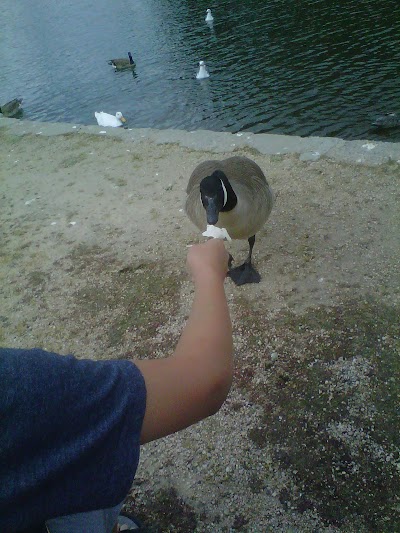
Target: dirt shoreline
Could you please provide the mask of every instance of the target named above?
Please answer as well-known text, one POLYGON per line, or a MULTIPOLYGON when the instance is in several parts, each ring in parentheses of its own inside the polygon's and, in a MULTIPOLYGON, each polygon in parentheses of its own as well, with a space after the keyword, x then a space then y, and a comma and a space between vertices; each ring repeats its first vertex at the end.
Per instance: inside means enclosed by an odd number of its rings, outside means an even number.
MULTIPOLYGON (((233 152, 251 157, 263 168, 278 198, 268 223, 256 238, 255 263, 262 277, 261 284, 237 288, 227 279, 226 289, 233 318, 236 368, 234 388, 219 414, 181 433, 145 446, 128 505, 156 531, 207 532, 389 532, 400 531, 398 406, 399 398, 399 186, 400 166, 395 160, 372 166, 323 158, 303 160, 296 154, 262 154, 254 148, 238 147, 233 152)), ((19 347, 36 347, 93 358, 163 357, 173 349, 186 318, 193 292, 184 267, 188 244, 203 240, 182 211, 186 183, 193 168, 204 159, 228 157, 232 151, 218 153, 171 143, 155 143, 148 139, 129 141, 97 134, 17 135, 6 126, 0 128, 1 243, 0 254, 0 345, 19 347)), ((246 256, 246 243, 238 242, 229 247, 237 261, 246 256)))

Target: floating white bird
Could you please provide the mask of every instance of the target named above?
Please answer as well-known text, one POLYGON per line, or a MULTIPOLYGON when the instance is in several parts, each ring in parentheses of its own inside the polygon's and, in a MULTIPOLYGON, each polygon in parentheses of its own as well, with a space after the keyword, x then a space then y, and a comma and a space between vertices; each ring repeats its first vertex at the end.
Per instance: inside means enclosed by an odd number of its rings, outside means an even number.
POLYGON ((206 68, 205 62, 204 61, 200 61, 199 64, 199 69, 196 75, 196 79, 202 79, 207 78, 210 76, 206 68))
POLYGON ((207 14, 205 20, 207 22, 212 22, 214 19, 211 12, 211 9, 207 9, 207 14))
POLYGON ((126 119, 123 116, 121 112, 117 112, 115 116, 104 112, 95 112, 95 117, 98 123, 98 125, 105 127, 109 126, 110 127, 118 127, 122 126, 125 121, 126 123, 126 119))

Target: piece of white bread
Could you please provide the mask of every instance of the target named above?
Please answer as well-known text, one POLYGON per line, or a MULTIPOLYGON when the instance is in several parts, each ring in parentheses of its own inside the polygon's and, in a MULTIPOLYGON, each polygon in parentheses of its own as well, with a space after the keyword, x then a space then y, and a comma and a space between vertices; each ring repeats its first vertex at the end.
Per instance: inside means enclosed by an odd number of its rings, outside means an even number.
POLYGON ((201 234, 206 237, 211 237, 219 239, 225 239, 229 241, 231 241, 232 240, 227 231, 226 228, 220 228, 213 225, 207 225, 207 227, 206 231, 201 234))

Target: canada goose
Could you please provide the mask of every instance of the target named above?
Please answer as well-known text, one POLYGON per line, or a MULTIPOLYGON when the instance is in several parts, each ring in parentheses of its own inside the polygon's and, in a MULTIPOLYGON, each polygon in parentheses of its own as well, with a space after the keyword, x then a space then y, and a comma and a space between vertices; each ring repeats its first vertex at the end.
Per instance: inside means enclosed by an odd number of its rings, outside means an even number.
POLYGON ((387 113, 387 114, 379 116, 378 116, 372 124, 374 126, 379 128, 386 129, 395 128, 400 126, 400 117, 395 113, 387 113))
POLYGON ((20 98, 16 98, 6 103, 2 106, 0 108, 0 112, 6 117, 13 117, 15 116, 22 111, 21 105, 23 100, 20 98))
POLYGON ((205 20, 207 22, 212 22, 214 19, 211 12, 211 9, 207 9, 206 13, 207 13, 205 20))
POLYGON ((209 74, 206 68, 205 62, 204 61, 200 61, 199 64, 199 69, 196 75, 196 79, 204 79, 209 77, 209 74))
POLYGON ((130 52, 128 52, 128 57, 129 59, 124 58, 114 59, 109 60, 108 64, 112 65, 116 70, 131 69, 135 67, 135 63, 130 52))
POLYGON ((221 160, 210 160, 200 163, 191 174, 186 191, 187 195, 185 210, 189 218, 201 231, 205 230, 207 225, 215 225, 226 230, 232 239, 247 239, 249 244, 249 254, 242 266, 230 269, 228 274, 237 285, 248 283, 258 283, 261 279, 259 274, 251 264, 252 254, 255 241, 255 235, 265 223, 271 211, 274 201, 274 194, 267 181, 264 174, 259 166, 247 157, 237 156, 221 160))
POLYGON ((115 116, 104 112, 95 112, 95 117, 98 123, 98 125, 105 127, 109 126, 112 127, 118 127, 122 126, 125 121, 126 123, 126 119, 123 116, 121 112, 117 112, 115 116))

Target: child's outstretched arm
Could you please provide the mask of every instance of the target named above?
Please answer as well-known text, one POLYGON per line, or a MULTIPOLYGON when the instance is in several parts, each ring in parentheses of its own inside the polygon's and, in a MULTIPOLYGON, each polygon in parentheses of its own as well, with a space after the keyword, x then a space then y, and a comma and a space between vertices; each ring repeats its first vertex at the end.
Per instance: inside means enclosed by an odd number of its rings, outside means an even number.
POLYGON ((192 276, 195 288, 194 299, 189 318, 173 355, 164 359, 138 360, 134 362, 141 371, 146 382, 147 396, 146 410, 141 435, 141 442, 145 443, 177 431, 213 414, 220 408, 226 398, 232 384, 233 366, 232 355, 233 351, 231 323, 224 288, 228 262, 228 254, 221 240, 213 239, 203 244, 192 246, 188 252, 187 265, 192 276))

